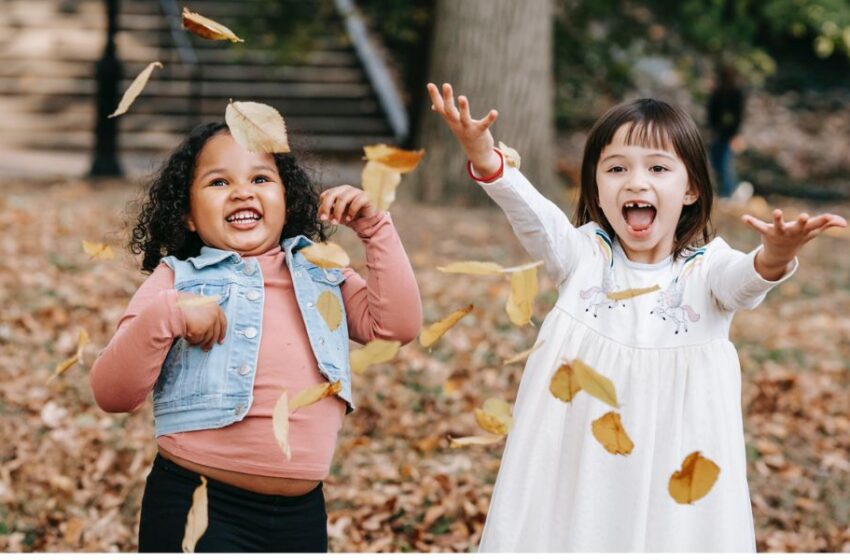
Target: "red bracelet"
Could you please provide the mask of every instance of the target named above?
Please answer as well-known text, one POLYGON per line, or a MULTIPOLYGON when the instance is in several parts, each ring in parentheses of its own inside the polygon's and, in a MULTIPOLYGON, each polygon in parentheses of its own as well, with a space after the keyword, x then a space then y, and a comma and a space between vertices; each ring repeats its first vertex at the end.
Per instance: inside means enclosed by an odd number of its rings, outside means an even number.
POLYGON ((504 156, 499 149, 494 147, 493 150, 499 155, 500 159, 500 165, 498 170, 493 174, 487 177, 481 178, 474 175, 472 171, 472 165, 471 161, 467 160, 467 172, 471 179, 478 182, 482 182, 487 183, 495 180, 501 177, 504 171, 504 156))

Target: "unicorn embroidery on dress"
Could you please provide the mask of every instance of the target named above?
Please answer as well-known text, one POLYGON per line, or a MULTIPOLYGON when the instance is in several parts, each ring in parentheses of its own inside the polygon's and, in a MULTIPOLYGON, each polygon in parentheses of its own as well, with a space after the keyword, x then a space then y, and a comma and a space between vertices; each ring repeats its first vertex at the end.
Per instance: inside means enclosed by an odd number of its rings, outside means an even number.
MULTIPOLYGON (((589 300, 586 312, 592 311, 594 317, 597 317, 598 309, 602 306, 607 304, 608 309, 612 309, 619 304, 618 302, 609 298, 607 294, 618 291, 613 272, 613 248, 611 240, 605 231, 597 228, 596 235, 603 254, 608 262, 603 271, 601 286, 596 286, 580 291, 580 298, 589 300)), ((625 306, 625 304, 620 303, 619 305, 625 306)))
POLYGON ((683 296, 685 285, 685 280, 695 267, 702 259, 706 249, 701 248, 689 256, 683 264, 681 273, 671 281, 667 288, 658 295, 656 306, 650 313, 666 321, 670 319, 675 326, 674 334, 678 334, 683 329, 688 333, 688 324, 700 320, 700 315, 690 306, 683 303, 683 296))

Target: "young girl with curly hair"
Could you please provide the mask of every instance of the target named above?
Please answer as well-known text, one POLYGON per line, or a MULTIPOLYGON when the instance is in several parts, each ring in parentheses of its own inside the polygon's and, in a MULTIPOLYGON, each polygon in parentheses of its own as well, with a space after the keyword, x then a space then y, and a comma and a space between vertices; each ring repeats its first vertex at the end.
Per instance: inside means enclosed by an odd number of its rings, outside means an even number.
POLYGON ((685 112, 659 100, 639 99, 610 108, 591 129, 584 150, 576 226, 520 173, 516 161, 495 148, 489 128, 498 117, 495 110, 480 120, 471 118, 468 99, 461 95, 456 106, 451 85, 427 85, 434 111, 441 115, 467 155, 469 173, 505 213, 521 243, 534 258, 542 260, 558 288, 558 300, 542 324, 537 338, 545 342, 528 358, 516 399, 513 426, 508 436, 479 549, 483 551, 690 552, 755 551, 754 526, 748 490, 741 402, 741 369, 728 329, 736 310, 755 308, 772 288, 795 272, 800 248, 830 227, 846 227, 846 221, 836 214, 802 215, 788 223, 777 209, 770 224, 746 214, 742 220, 761 235, 762 244, 748 253, 733 249, 721 238, 712 238, 710 227, 712 195, 704 147, 695 123, 685 112), (606 401, 591 397, 591 386, 569 384, 565 392, 550 390, 557 371, 577 358, 611 380, 617 396, 606 401))
POLYGON ((327 551, 326 512, 322 490, 344 415, 353 409, 348 350, 349 338, 362 343, 378 338, 408 342, 417 336, 422 319, 418 288, 407 257, 388 213, 378 211, 362 190, 344 184, 318 194, 293 155, 253 153, 238 145, 222 122, 197 127, 170 157, 152 183, 132 234, 131 251, 143 254, 142 269, 151 273, 133 297, 112 338, 91 369, 91 383, 97 403, 108 412, 130 412, 140 407, 152 391, 158 453, 146 482, 139 531, 139 552, 180 551, 188 511, 202 474, 208 479, 209 524, 195 551, 327 551), (300 250, 326 238, 322 221, 349 226, 364 243, 368 276, 365 280, 351 269, 320 268, 305 259, 300 250), (291 460, 286 460, 274 437, 272 410, 283 390, 291 396, 323 381, 342 382, 339 394, 301 409, 290 417, 291 460), (328 325, 316 308, 317 296, 328 291, 342 304, 343 316, 339 326, 328 325))

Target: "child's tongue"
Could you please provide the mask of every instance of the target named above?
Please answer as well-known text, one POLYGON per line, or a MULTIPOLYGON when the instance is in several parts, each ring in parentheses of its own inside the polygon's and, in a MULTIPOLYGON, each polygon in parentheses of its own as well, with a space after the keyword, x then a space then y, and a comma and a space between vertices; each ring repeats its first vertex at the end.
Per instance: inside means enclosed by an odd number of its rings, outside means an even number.
POLYGON ((648 228, 654 220, 656 213, 656 209, 649 207, 645 208, 626 208, 624 214, 627 222, 634 230, 642 230, 648 228))

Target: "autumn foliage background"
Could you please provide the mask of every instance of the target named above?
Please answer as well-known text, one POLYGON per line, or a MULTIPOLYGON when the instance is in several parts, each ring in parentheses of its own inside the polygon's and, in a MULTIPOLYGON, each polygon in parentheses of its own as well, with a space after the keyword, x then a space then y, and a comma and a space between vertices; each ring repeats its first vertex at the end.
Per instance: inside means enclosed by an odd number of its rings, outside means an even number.
MULTIPOLYGON (((79 328, 87 329, 96 348, 106 345, 126 304, 144 277, 132 257, 119 250, 116 260, 93 260, 81 250, 81 240, 104 240, 119 249, 126 238, 123 212, 138 193, 132 182, 91 183, 75 180, 51 184, 9 183, 0 202, 0 246, 7 257, 0 266, 0 452, 0 549, 11 551, 134 551, 143 482, 155 454, 150 403, 134 414, 107 414, 96 408, 84 366, 76 366, 50 382, 55 365, 75 352, 79 328)), ((477 547, 503 445, 450 449, 447 437, 482 433, 471 412, 491 396, 513 402, 523 365, 503 366, 503 359, 532 345, 537 327, 514 327, 503 310, 509 284, 506 279, 442 274, 434 267, 458 260, 477 259, 512 265, 529 261, 497 208, 461 209, 396 203, 393 216, 416 271, 428 323, 469 302, 477 307, 429 351, 413 341, 391 363, 374 366, 353 380, 358 410, 346 419, 326 488, 332 551, 473 551, 477 547)), ((847 237, 823 237, 804 249, 798 274, 773 292, 756 311, 739 313, 731 333, 741 357, 749 476, 759 551, 850 551, 850 464, 846 450, 850 447, 850 317, 850 264, 845 254, 847 237)), ((744 209, 721 204, 716 217, 719 232, 738 248, 752 248, 758 239, 735 218, 744 209)), ((541 291, 533 320, 538 326, 556 298, 552 283, 541 273, 541 291)), ((363 272, 363 251, 352 232, 342 229, 333 237, 351 253, 356 268, 363 272)), ((778 204, 812 211, 825 209, 798 201, 774 200, 778 204)), ((847 204, 829 209, 850 216, 847 204)))

